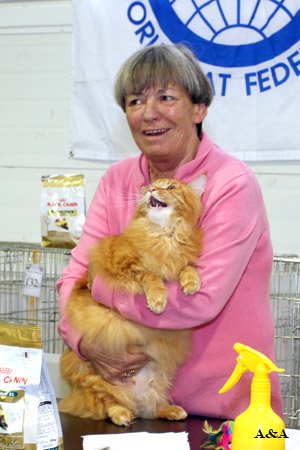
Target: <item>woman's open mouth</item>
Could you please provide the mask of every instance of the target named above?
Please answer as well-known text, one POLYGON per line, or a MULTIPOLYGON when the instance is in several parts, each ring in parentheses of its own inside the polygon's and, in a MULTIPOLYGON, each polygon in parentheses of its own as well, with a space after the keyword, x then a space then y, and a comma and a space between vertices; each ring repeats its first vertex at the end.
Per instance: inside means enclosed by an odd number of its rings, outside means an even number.
POLYGON ((144 135, 149 136, 159 136, 165 134, 168 130, 168 128, 160 128, 162 129, 145 130, 143 132, 144 135))

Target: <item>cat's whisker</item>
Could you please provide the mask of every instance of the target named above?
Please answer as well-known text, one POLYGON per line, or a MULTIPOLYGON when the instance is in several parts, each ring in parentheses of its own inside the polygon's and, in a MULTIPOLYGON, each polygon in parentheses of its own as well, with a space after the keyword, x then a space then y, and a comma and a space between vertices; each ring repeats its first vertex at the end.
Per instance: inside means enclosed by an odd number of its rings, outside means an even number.
POLYGON ((111 200, 119 200, 123 202, 132 202, 138 203, 140 200, 142 196, 142 195, 131 196, 127 196, 127 199, 125 196, 119 195, 116 195, 112 196, 108 196, 107 198, 111 200))
POLYGON ((141 198, 141 194, 131 194, 133 195, 126 193, 124 195, 120 194, 119 196, 117 193, 117 197, 122 198, 127 198, 125 197, 132 199, 137 200, 141 198))
POLYGON ((121 207, 127 206, 134 209, 136 208, 138 202, 134 201, 126 201, 119 199, 121 200, 112 199, 110 202, 110 204, 113 204, 117 206, 123 206, 121 207))
POLYGON ((138 189, 134 191, 130 191, 123 189, 121 189, 115 194, 119 195, 119 194, 123 196, 124 195, 132 196, 136 197, 140 196, 140 194, 143 190, 143 188, 139 188, 141 189, 138 189))

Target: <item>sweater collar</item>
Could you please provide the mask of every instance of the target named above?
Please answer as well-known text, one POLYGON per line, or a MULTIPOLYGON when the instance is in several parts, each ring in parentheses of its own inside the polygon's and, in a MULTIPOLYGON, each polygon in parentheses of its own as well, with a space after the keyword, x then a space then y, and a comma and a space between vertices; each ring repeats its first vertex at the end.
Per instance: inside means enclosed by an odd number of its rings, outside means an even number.
MULTIPOLYGON (((203 133, 202 138, 197 151, 196 157, 191 161, 179 167, 175 174, 175 178, 186 183, 191 182, 195 177, 195 175, 201 171, 201 167, 204 161, 211 150, 213 146, 213 143, 207 134, 203 133)), ((136 186, 144 186, 150 183, 148 164, 147 158, 142 154, 137 158, 137 166, 134 174, 135 182, 136 186)))

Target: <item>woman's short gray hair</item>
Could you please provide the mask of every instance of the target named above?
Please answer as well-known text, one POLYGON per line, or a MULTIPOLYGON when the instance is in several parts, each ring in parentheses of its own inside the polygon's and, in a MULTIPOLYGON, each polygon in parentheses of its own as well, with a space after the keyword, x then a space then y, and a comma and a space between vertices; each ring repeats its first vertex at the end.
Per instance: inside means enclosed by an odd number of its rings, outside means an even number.
POLYGON ((128 95, 135 94, 139 94, 146 88, 159 86, 165 88, 169 83, 174 83, 178 84, 185 89, 190 98, 192 103, 210 105, 213 95, 211 86, 207 78, 200 67, 198 62, 193 53, 184 44, 172 45, 166 45, 162 44, 144 48, 138 51, 128 58, 122 66, 117 76, 115 84, 115 98, 117 102, 125 112, 125 100, 128 95))

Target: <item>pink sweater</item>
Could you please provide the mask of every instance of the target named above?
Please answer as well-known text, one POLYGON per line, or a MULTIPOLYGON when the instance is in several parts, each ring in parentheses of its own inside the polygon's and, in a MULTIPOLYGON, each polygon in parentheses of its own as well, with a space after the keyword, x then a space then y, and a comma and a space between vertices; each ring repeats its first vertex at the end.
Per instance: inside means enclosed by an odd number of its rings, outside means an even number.
MULTIPOLYGON (((204 134, 196 158, 178 169, 175 178, 188 183, 202 173, 207 175, 207 186, 202 198, 204 209, 200 224, 204 232, 203 250, 198 265, 202 282, 200 292, 193 296, 184 296, 178 283, 168 283, 168 304, 163 314, 155 315, 147 308, 144 297, 110 291, 98 277, 93 284, 93 296, 95 300, 118 310, 125 317, 152 327, 175 329, 193 328, 193 343, 191 355, 185 365, 180 369, 172 391, 172 398, 190 413, 208 417, 233 418, 248 406, 250 390, 250 374, 245 374, 236 386, 226 394, 219 395, 218 391, 230 375, 235 366, 237 354, 233 349, 234 343, 239 342, 251 346, 274 359, 274 332, 269 297, 269 282, 272 264, 272 248, 270 240, 268 222, 260 188, 254 176, 246 165, 223 152, 204 134)), ((64 315, 64 308, 75 281, 87 271, 87 251, 94 242, 106 236, 121 233, 132 218, 138 200, 140 188, 150 182, 146 158, 141 155, 113 164, 101 179, 91 204, 80 242, 72 252, 71 260, 58 282, 61 317, 59 328, 63 340, 77 352, 80 336, 76 336, 69 326, 64 315)), ((279 384, 276 376, 272 376, 272 403, 275 410, 281 414, 281 404, 279 384)))

